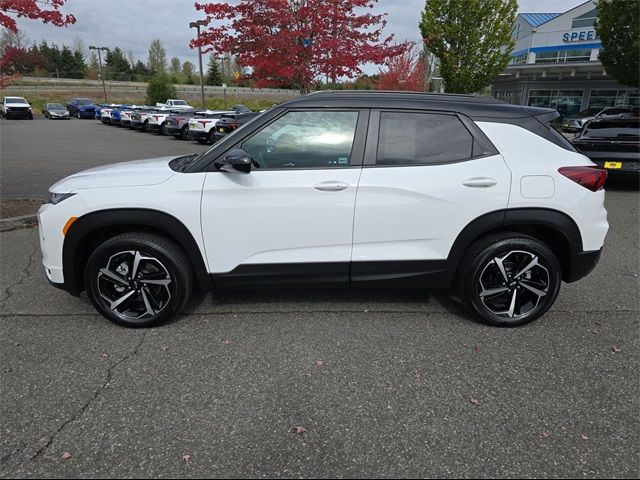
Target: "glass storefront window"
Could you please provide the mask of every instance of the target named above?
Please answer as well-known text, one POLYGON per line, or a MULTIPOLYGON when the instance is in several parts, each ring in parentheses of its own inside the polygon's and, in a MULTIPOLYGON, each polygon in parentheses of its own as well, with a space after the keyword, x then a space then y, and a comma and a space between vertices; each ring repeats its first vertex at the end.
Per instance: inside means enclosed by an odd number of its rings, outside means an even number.
POLYGON ((536 53, 535 63, 557 63, 580 62, 585 62, 590 60, 591 56, 591 49, 567 49, 565 50, 544 51, 536 53))
POLYGON ((610 107, 619 106, 636 106, 640 105, 640 97, 637 89, 631 89, 629 90, 592 90, 589 97, 588 106, 595 106, 610 107))
POLYGON ((525 53, 520 55, 512 57, 511 65, 516 65, 525 64, 527 60, 528 55, 529 54, 525 53))
POLYGON ((556 109, 562 116, 567 115, 575 114, 579 112, 581 107, 584 90, 531 90, 529 94, 528 105, 556 109))

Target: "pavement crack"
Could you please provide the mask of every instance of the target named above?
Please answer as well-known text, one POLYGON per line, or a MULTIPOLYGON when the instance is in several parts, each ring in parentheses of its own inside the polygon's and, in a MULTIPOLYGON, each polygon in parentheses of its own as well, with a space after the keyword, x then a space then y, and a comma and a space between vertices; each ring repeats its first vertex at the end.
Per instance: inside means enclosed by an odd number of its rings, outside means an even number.
POLYGON ((43 455, 46 451, 53 443, 60 433, 70 424, 80 419, 84 414, 100 395, 111 383, 113 376, 113 371, 118 367, 136 356, 146 337, 146 331, 142 331, 141 339, 128 354, 124 355, 121 359, 109 366, 107 370, 105 379, 101 385, 97 388, 93 394, 80 409, 80 410, 73 415, 61 424, 59 428, 51 435, 46 444, 39 449, 35 454, 31 456, 30 460, 33 460, 43 455))
POLYGON ((18 287, 26 280, 32 276, 34 272, 31 271, 34 263, 35 258, 39 252, 39 245, 37 242, 33 247, 33 251, 29 254, 28 261, 26 267, 22 270, 21 274, 22 274, 18 281, 5 287, 4 292, 5 295, 4 298, 0 299, 0 304, 3 303, 14 296, 19 291, 18 287))

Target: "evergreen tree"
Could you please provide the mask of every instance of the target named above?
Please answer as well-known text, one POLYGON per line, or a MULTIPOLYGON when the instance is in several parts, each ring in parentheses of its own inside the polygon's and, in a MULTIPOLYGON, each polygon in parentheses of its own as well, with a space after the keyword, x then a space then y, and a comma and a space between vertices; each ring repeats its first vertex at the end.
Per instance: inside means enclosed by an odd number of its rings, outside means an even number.
POLYGON ((116 47, 115 49, 108 52, 105 60, 106 70, 105 74, 107 79, 123 81, 127 81, 131 79, 131 68, 128 61, 119 47, 116 47))
POLYGON ((170 76, 163 72, 158 72, 150 80, 147 87, 147 98, 146 100, 148 104, 152 105, 159 102, 162 103, 166 102, 170 98, 174 98, 177 96, 175 87, 171 81, 170 76))
POLYGON ((205 78, 205 85, 220 85, 223 83, 217 61, 213 55, 211 55, 209 60, 208 69, 205 78))
POLYGON ((81 51, 77 50, 73 53, 74 61, 74 70, 72 78, 85 78, 87 71, 87 66, 85 62, 84 57, 81 51))
POLYGON ((182 66, 179 58, 178 57, 174 57, 170 59, 169 72, 172 75, 176 76, 176 77, 181 74, 182 66))
POLYGON ((444 80, 446 91, 453 93, 470 93, 477 92, 491 83, 507 67, 514 44, 511 35, 518 5, 516 0, 427 0, 420 24, 420 29, 426 46, 440 61, 440 71, 444 80))
POLYGON ((150 74, 149 70, 145 64, 140 60, 138 60, 135 65, 133 69, 133 73, 137 81, 148 81, 150 74))
POLYGON ((598 14, 595 26, 602 42, 603 48, 600 52, 599 57, 608 74, 614 77, 619 83, 633 87, 640 87, 640 0, 600 0, 597 5, 598 14))

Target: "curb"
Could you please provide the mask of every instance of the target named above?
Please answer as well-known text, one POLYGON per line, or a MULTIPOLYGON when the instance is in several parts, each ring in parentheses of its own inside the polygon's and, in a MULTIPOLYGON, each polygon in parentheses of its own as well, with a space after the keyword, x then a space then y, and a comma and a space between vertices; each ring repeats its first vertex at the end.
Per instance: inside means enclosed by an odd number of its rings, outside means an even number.
POLYGON ((23 228, 29 227, 37 224, 37 214, 30 214, 28 215, 18 216, 4 219, 0 219, 0 232, 6 232, 18 229, 23 228))

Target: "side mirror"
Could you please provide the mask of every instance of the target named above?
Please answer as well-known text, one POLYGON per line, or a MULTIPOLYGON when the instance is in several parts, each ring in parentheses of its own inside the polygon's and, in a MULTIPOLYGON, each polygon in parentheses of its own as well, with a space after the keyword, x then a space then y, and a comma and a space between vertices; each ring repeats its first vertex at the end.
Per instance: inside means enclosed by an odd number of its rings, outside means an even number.
POLYGON ((223 159, 214 161, 214 167, 219 170, 229 173, 249 174, 251 171, 253 159, 247 152, 242 149, 234 149, 226 155, 223 159))

